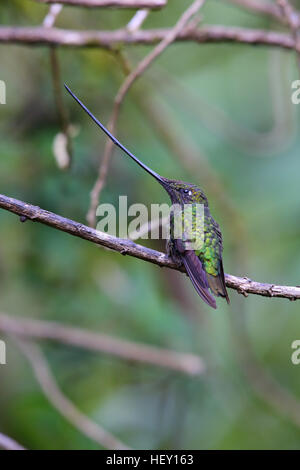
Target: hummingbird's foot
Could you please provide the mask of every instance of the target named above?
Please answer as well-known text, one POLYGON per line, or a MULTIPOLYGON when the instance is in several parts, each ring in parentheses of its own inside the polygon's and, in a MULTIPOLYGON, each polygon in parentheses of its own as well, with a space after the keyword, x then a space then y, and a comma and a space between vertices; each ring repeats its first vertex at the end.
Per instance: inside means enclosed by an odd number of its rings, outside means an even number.
POLYGON ((182 258, 181 256, 176 249, 175 246, 174 242, 172 240, 168 240, 166 244, 167 255, 177 264, 180 266, 184 263, 182 263, 182 258))

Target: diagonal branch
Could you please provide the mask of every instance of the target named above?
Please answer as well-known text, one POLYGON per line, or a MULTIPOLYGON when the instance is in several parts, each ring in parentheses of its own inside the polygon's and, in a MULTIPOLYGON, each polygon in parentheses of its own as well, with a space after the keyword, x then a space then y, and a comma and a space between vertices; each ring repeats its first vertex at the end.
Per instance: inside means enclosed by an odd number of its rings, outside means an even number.
POLYGON ((299 26, 299 12, 295 10, 293 6, 290 4, 288 0, 276 0, 278 8, 281 11, 282 17, 287 23, 291 30, 293 32, 298 31, 297 30, 299 26))
POLYGON ((50 7, 48 12, 43 21, 43 27, 47 28, 51 28, 53 27, 58 16, 61 13, 63 6, 55 2, 50 7))
POLYGON ((289 27, 293 37, 295 41, 295 49, 297 53, 298 65, 300 68, 300 46, 299 25, 300 27, 299 18, 299 14, 289 2, 288 0, 277 0, 277 4, 279 8, 282 13, 282 16, 286 21, 289 27))
POLYGON ((25 450, 25 448, 18 443, 13 439, 6 435, 0 432, 0 448, 7 450, 25 450))
MULTIPOLYGON (((165 254, 149 248, 136 244, 132 240, 118 238, 96 230, 92 228, 45 210, 41 208, 7 196, 0 194, 0 207, 8 211, 20 216, 22 221, 28 219, 42 223, 56 229, 105 247, 117 252, 150 262, 159 266, 173 269, 184 272, 184 268, 178 265, 165 254)), ((300 286, 284 286, 257 282, 251 280, 246 277, 240 278, 226 273, 226 285, 231 288, 244 295, 255 294, 267 297, 277 297, 286 298, 292 300, 300 299, 300 286)))
MULTIPOLYGON (((64 105, 61 86, 61 75, 60 64, 57 51, 55 47, 50 47, 50 63, 54 95, 57 112, 62 132, 57 135, 54 141, 54 153, 58 166, 63 169, 69 168, 72 160, 72 145, 70 131, 70 126, 68 114, 64 105), (61 142, 61 145, 57 146, 57 142, 61 142)), ((50 7, 48 12, 43 21, 43 26, 46 28, 51 28, 53 27, 58 16, 61 13, 63 6, 54 2, 50 7)))
POLYGON ((142 25, 148 16, 150 11, 148 10, 150 9, 141 9, 139 10, 138 10, 129 22, 126 27, 128 31, 132 33, 133 32, 138 30, 142 25))

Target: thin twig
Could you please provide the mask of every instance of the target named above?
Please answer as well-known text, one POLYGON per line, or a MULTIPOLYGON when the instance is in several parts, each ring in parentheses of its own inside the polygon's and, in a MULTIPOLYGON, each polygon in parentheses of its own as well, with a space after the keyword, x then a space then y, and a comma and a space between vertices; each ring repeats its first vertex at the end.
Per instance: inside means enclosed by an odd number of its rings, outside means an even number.
MULTIPOLYGON (((112 134, 116 134, 117 121, 118 119, 121 107, 126 95, 133 84, 147 69, 166 49, 186 27, 191 18, 195 15, 205 2, 205 0, 195 0, 189 8, 184 12, 175 25, 158 45, 148 54, 128 76, 124 81, 115 97, 113 111, 109 120, 108 128, 112 134)), ((89 210, 87 216, 87 220, 90 226, 94 227, 96 223, 96 210, 99 203, 99 199, 106 180, 109 164, 114 146, 111 140, 107 140, 102 160, 99 169, 98 177, 94 186, 91 192, 91 197, 89 210)))
POLYGON ((203 374, 205 370, 205 365, 202 358, 193 354, 181 353, 165 349, 120 339, 107 335, 77 328, 58 323, 43 321, 3 314, 0 314, 0 330, 5 333, 27 338, 40 339, 46 339, 73 346, 118 357, 124 360, 138 362, 157 366, 194 376, 203 374))
POLYGON ((46 28, 52 28, 54 25, 57 17, 60 13, 62 10, 63 6, 57 3, 54 3, 54 4, 50 6, 49 10, 43 21, 43 26, 46 28))
POLYGON ((50 63, 51 67, 53 88, 55 100, 56 107, 64 140, 64 146, 59 148, 56 152, 55 157, 60 168, 65 169, 70 168, 72 161, 72 144, 70 132, 71 132, 71 128, 69 120, 68 113, 64 104, 62 89, 61 78, 60 65, 56 48, 52 47, 50 49, 50 63))
POLYGON ((71 423, 81 432, 104 448, 112 450, 129 450, 130 448, 106 430, 96 423, 92 421, 75 406, 61 391, 40 348, 32 343, 18 339, 17 344, 32 366, 35 376, 44 394, 55 409, 71 423))
POLYGON ((0 448, 7 450, 25 450, 25 448, 15 441, 15 440, 0 432, 0 448))
POLYGON ((300 69, 300 44, 299 25, 300 27, 299 18, 299 14, 290 3, 286 0, 277 0, 277 4, 282 13, 283 18, 285 19, 290 29, 295 41, 295 49, 297 53, 298 65, 300 69))
MULTIPOLYGON (((50 47, 50 63, 52 75, 52 81, 56 107, 62 131, 62 133, 57 135, 62 137, 58 141, 56 136, 55 142, 59 142, 60 145, 54 145, 54 149, 55 157, 60 168, 65 169, 70 167, 72 159, 72 146, 70 132, 70 125, 67 111, 65 107, 62 94, 60 65, 57 51, 55 47, 50 47)), ((46 28, 51 28, 53 27, 58 16, 61 13, 63 6, 57 3, 55 3, 50 6, 49 11, 43 22, 43 26, 46 28)))
MULTIPOLYGON (((22 216, 22 220, 28 219, 45 224, 56 229, 105 247, 122 254, 131 256, 157 265, 162 267, 166 267, 180 271, 185 272, 183 267, 177 264, 165 254, 134 243, 133 241, 126 239, 121 239, 96 230, 92 228, 40 208, 16 199, 0 194, 0 207, 17 215, 22 216)), ((227 286, 246 296, 249 294, 255 294, 267 297, 278 297, 285 298, 292 300, 300 299, 300 286, 283 286, 253 281, 246 277, 242 278, 227 274, 225 276, 227 286)))
POLYGON ((140 9, 142 10, 138 10, 130 21, 127 25, 127 30, 132 33, 138 30, 142 25, 146 19, 149 14, 149 9, 140 9))
POLYGON ((283 19, 285 19, 289 26, 292 32, 298 31, 297 30, 299 26, 299 14, 290 3, 288 0, 276 0, 279 9, 281 13, 283 19))

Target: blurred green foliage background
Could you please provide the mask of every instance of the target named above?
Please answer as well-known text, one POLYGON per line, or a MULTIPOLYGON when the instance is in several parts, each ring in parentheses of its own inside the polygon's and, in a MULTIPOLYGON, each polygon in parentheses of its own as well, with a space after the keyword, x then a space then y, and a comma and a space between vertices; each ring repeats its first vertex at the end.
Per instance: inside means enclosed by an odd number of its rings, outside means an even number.
MULTIPOLYGON (((299 448, 300 368, 291 363, 291 342, 300 338, 299 303, 250 295, 247 299, 230 289, 231 306, 219 300, 217 312, 210 309, 198 298, 186 276, 98 248, 92 244, 41 225, 32 223, 20 224, 16 216, 1 210, 0 278, 0 311, 8 314, 59 322, 147 344, 201 355, 207 364, 207 373, 195 378, 147 365, 137 364, 52 343, 43 343, 43 350, 62 390, 86 414, 133 448, 207 449, 299 448), (284 414, 288 398, 274 407, 271 400, 277 392, 264 386, 264 376, 270 376, 294 398, 295 417, 284 414)), ((125 100, 118 126, 118 137, 147 164, 163 175, 197 183, 206 192, 214 215, 221 225, 224 238, 224 263, 226 272, 263 282, 300 285, 299 109, 291 103, 291 83, 299 77, 295 55, 289 51, 235 44, 213 44, 176 43, 169 48, 131 90, 125 100), (179 159, 153 119, 141 103, 142 97, 165 117, 175 139, 181 139, 187 154, 179 159)), ((0 79, 7 83, 7 105, 0 107, 0 159, 1 193, 23 200, 84 223, 92 188, 105 144, 105 138, 66 93, 63 100, 79 133, 73 140, 73 166, 68 172, 59 170, 53 154, 53 140, 60 129, 55 106, 48 49, 44 47, 25 47, 0 44, 0 79)), ((97 445, 71 426, 47 401, 35 379, 31 368, 14 343, 0 332, 0 338, 7 340, 7 366, 0 366, 0 430, 32 449, 97 449, 97 445)), ((107 122, 112 109, 114 97, 123 79, 122 67, 116 55, 100 49, 65 49, 58 49, 62 77, 103 122, 107 122)), ((119 194, 128 195, 128 202, 159 203, 169 200, 160 187, 116 149, 101 202, 117 202, 119 194)), ((125 26, 133 15, 130 11, 65 8, 56 21, 61 28, 109 30, 125 26)), ((281 29, 273 20, 249 13, 227 3, 210 0, 202 10, 204 24, 237 25, 243 27, 281 29)), ((41 24, 49 7, 30 1, 1 1, 0 10, 1 24, 31 26, 41 24)), ((143 27, 148 28, 172 26, 191 1, 171 0, 165 9, 150 14, 143 27)), ((151 47, 124 47, 122 52, 133 65, 151 49, 151 47)), ((164 250, 162 241, 141 241, 148 246, 164 250)))

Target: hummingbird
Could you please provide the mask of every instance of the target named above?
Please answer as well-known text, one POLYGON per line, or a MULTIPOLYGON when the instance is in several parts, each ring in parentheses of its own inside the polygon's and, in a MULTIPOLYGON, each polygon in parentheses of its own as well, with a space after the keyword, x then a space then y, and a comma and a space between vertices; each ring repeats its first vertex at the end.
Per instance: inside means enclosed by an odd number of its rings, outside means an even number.
MULTIPOLYGON (((111 140, 117 146, 149 174, 154 177, 167 192, 171 200, 173 206, 184 208, 188 207, 188 215, 192 215, 190 227, 186 229, 186 225, 181 238, 174 238, 174 213, 171 209, 170 224, 170 237, 167 243, 167 247, 168 255, 177 263, 184 265, 186 272, 199 296, 210 306, 215 309, 217 308, 215 296, 219 296, 225 298, 228 304, 230 302, 226 288, 223 265, 222 255, 223 249, 222 240, 222 236, 219 225, 213 218, 210 212, 207 198, 204 193, 197 185, 164 177, 155 172, 141 161, 132 153, 117 139, 111 134, 108 130, 91 112, 70 89, 65 83, 65 88, 81 107, 111 140), (202 229, 201 233, 196 227, 200 227, 196 223, 196 209, 198 204, 203 205, 202 218, 202 229), (193 240, 193 245, 189 244, 191 237, 193 240)), ((181 213, 186 217, 186 212, 181 213)))

